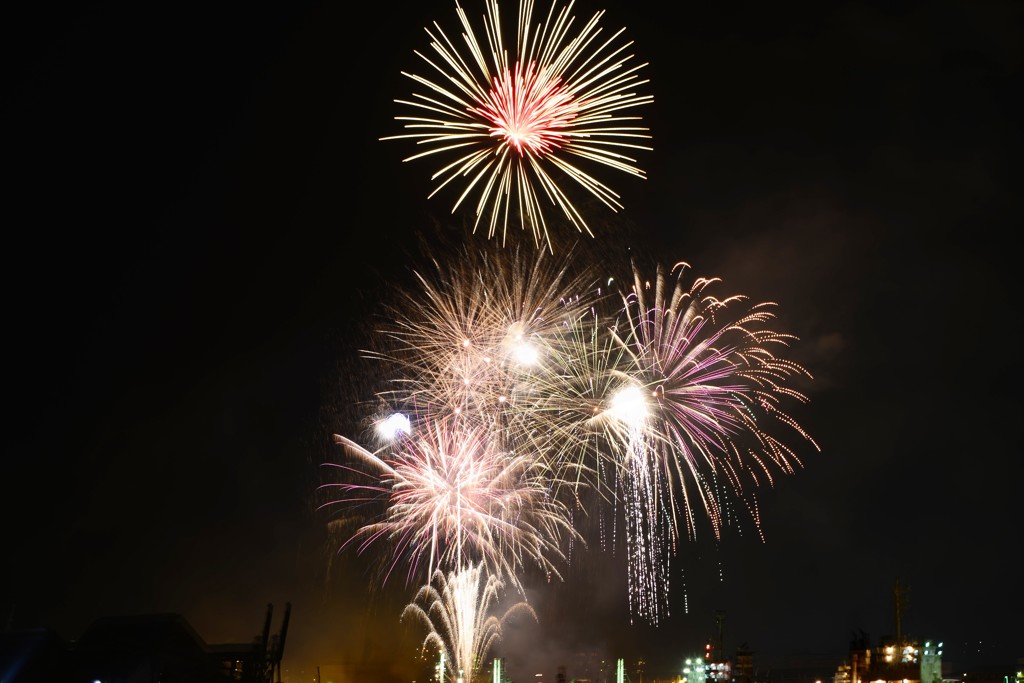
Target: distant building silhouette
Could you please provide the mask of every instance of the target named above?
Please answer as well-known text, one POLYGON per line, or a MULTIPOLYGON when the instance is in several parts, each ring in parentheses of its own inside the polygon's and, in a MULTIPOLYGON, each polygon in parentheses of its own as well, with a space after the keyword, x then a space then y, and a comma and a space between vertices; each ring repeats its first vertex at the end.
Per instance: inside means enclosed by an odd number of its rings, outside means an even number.
POLYGON ((35 629, 0 633, 0 683, 55 683, 63 681, 114 683, 271 683, 280 679, 280 665, 290 612, 290 604, 286 610, 280 635, 269 638, 270 607, 263 634, 248 643, 228 644, 207 644, 180 614, 163 614, 100 618, 93 622, 76 641, 65 640, 50 629, 35 629))
POLYGON ((754 683, 755 679, 754 674, 754 653, 746 643, 742 643, 737 649, 732 679, 734 683, 754 683))

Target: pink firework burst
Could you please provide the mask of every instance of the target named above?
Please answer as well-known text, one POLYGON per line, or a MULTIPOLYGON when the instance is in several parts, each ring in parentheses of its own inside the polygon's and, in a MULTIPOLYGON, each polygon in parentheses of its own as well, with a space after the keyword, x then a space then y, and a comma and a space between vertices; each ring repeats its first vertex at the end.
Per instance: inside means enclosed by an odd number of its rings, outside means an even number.
POLYGON ((461 568, 470 563, 482 563, 492 572, 506 576, 518 587, 517 571, 530 561, 549 574, 558 575, 554 563, 562 559, 561 541, 570 531, 564 504, 552 498, 546 469, 532 457, 507 451, 500 442, 500 435, 454 417, 418 420, 415 432, 374 453, 337 434, 334 441, 344 447, 350 463, 331 465, 355 475, 350 481, 326 485, 342 494, 324 505, 358 506, 376 501, 384 504, 383 515, 372 515, 341 547, 356 543, 360 552, 381 541, 394 550, 384 578, 402 561, 407 562, 409 581, 423 570, 429 577, 437 568, 461 568))
POLYGON ((544 156, 562 147, 576 115, 576 106, 572 96, 559 83, 558 79, 548 80, 538 78, 536 63, 530 63, 523 73, 522 65, 516 64, 514 73, 507 71, 502 75, 494 78, 494 86, 488 94, 488 101, 476 110, 479 114, 493 123, 490 133, 492 137, 499 137, 521 157, 525 155, 544 156))
POLYGON ((772 350, 786 347, 795 336, 772 330, 772 303, 751 304, 745 295, 715 296, 712 292, 718 278, 695 278, 688 288, 685 284, 686 263, 679 263, 669 272, 659 265, 654 282, 647 281, 634 263, 632 289, 623 293, 623 308, 611 333, 622 354, 615 371, 622 384, 595 421, 603 426, 622 462, 631 606, 654 624, 667 608, 669 561, 682 534, 695 535, 695 510, 704 509, 717 539, 739 513, 748 514, 760 533, 760 514, 755 493, 761 484, 773 485, 777 474, 792 474, 802 463, 796 448, 775 435, 774 428, 780 424, 818 451, 818 443, 781 407, 785 400, 808 401, 793 385, 798 378, 812 378, 806 369, 772 350))
POLYGON ((410 114, 396 117, 408 132, 382 138, 414 140, 419 151, 405 161, 428 157, 442 160, 442 167, 431 176, 437 183, 431 197, 447 186, 462 186, 452 212, 471 196, 476 196, 474 229, 485 219, 490 237, 500 230, 504 238, 510 224, 532 231, 535 241, 552 249, 546 215, 551 209, 559 210, 577 231, 592 234, 563 182, 571 181, 614 211, 622 208, 618 194, 591 173, 602 167, 644 178, 634 153, 652 149, 643 142, 651 137, 634 110, 654 99, 642 93, 641 64, 633 64, 628 42, 619 43, 623 30, 603 39, 599 12, 576 29, 577 22, 571 11, 554 0, 547 14, 535 19, 533 0, 520 0, 515 49, 506 48, 496 0, 487 0, 482 42, 461 5, 456 5, 462 28, 461 41, 452 41, 437 24, 427 29, 433 54, 415 53, 432 69, 433 77, 403 72, 419 86, 410 99, 396 101, 412 110, 410 114))

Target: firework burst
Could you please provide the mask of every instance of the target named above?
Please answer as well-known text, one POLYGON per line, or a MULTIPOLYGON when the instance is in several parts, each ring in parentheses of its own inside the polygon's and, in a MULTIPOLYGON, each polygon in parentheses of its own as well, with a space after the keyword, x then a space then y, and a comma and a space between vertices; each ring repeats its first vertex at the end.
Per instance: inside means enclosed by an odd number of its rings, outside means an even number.
POLYGON ((433 55, 415 52, 431 69, 429 77, 402 72, 418 85, 410 100, 397 100, 412 113, 396 117, 408 132, 383 138, 412 140, 422 149, 405 161, 436 155, 444 165, 431 177, 437 184, 430 197, 451 183, 463 185, 452 211, 475 194, 475 229, 485 217, 490 238, 500 229, 504 238, 510 222, 532 231, 535 241, 551 247, 545 212, 556 206, 578 231, 592 233, 568 193, 558 185, 564 177, 570 179, 612 210, 620 209, 619 195, 584 169, 592 164, 644 178, 633 153, 652 149, 643 142, 651 138, 634 110, 653 101, 639 90, 648 82, 638 76, 645 64, 634 64, 629 42, 620 42, 624 28, 605 39, 600 26, 601 11, 577 29, 571 2, 563 8, 554 0, 546 15, 534 16, 534 0, 520 0, 514 51, 506 47, 497 0, 486 0, 482 42, 463 7, 455 4, 462 28, 463 52, 437 24, 427 30, 433 55))
POLYGON ((553 498, 546 470, 536 459, 502 450, 500 436, 453 417, 421 424, 412 435, 401 435, 392 446, 375 453, 338 434, 334 441, 343 446, 352 464, 331 464, 353 475, 348 481, 323 485, 342 494, 324 505, 370 505, 375 512, 340 548, 355 543, 360 553, 381 540, 389 545, 392 551, 384 580, 402 560, 408 563, 408 582, 423 569, 427 576, 440 567, 461 567, 471 562, 482 564, 493 574, 506 576, 518 587, 517 572, 530 561, 550 574, 558 575, 556 564, 563 556, 560 546, 563 537, 571 532, 563 503, 553 498))
POLYGON ((699 519, 707 518, 716 539, 744 513, 761 533, 756 490, 802 465, 797 450, 774 433, 779 425, 817 449, 817 444, 783 408, 785 400, 805 401, 794 380, 811 377, 803 367, 778 355, 794 337, 772 330, 773 303, 752 304, 744 295, 716 296, 717 278, 689 278, 689 267, 658 268, 651 283, 635 265, 623 292, 598 287, 593 266, 577 263, 572 255, 504 248, 489 242, 483 250, 463 248, 450 259, 433 262, 382 316, 377 349, 364 353, 378 376, 390 376, 389 386, 375 397, 389 408, 378 415, 379 449, 372 452, 341 436, 335 437, 360 468, 363 478, 332 485, 344 495, 330 504, 377 501, 376 515, 347 541, 362 550, 385 538, 393 549, 387 573, 404 560, 409 566, 409 579, 475 562, 521 590, 517 573, 528 565, 541 567, 547 576, 557 576, 587 524, 596 519, 602 548, 616 548, 623 537, 627 560, 631 612, 656 624, 668 609, 671 562, 683 538, 695 538, 699 519))
POLYGON ((448 261, 433 260, 431 270, 415 272, 417 288, 401 293, 396 304, 384 310, 376 337, 377 347, 363 353, 376 367, 388 369, 392 380, 378 398, 407 412, 436 415, 459 415, 466 422, 499 434, 508 448, 520 452, 533 451, 535 458, 552 449, 550 440, 537 444, 537 434, 547 439, 549 430, 538 429, 538 420, 546 415, 538 406, 548 402, 550 376, 561 372, 563 338, 587 312, 588 301, 595 288, 590 267, 575 262, 573 249, 556 256, 539 250, 528 253, 518 248, 504 249, 489 243, 482 249, 462 248, 448 261))
POLYGON ((535 619, 536 615, 526 602, 516 603, 499 617, 492 613, 504 585, 497 576, 486 573, 482 565, 477 564, 446 573, 436 571, 432 576, 432 581, 419 590, 414 600, 403 612, 403 618, 410 617, 419 621, 429 630, 422 647, 435 649, 454 665, 450 674, 446 675, 448 681, 472 681, 480 670, 490 649, 501 637, 504 623, 514 615, 527 614, 535 619))
POLYGON ((731 500, 741 500, 760 533, 760 520, 754 490, 763 483, 773 484, 776 474, 791 474, 802 463, 796 451, 772 433, 771 425, 780 423, 818 450, 813 438, 780 406, 783 399, 808 400, 789 384, 797 376, 811 377, 802 366, 777 356, 771 349, 787 346, 794 336, 768 329, 774 316, 771 303, 749 305, 746 296, 716 297, 711 293, 718 279, 698 278, 685 287, 686 264, 678 264, 671 274, 659 267, 652 285, 634 265, 632 290, 624 294, 621 314, 609 334, 623 354, 612 373, 621 383, 592 421, 603 429, 622 469, 632 607, 656 623, 660 612, 667 607, 668 563, 682 535, 695 535, 695 510, 705 511, 717 539, 732 516, 731 500))

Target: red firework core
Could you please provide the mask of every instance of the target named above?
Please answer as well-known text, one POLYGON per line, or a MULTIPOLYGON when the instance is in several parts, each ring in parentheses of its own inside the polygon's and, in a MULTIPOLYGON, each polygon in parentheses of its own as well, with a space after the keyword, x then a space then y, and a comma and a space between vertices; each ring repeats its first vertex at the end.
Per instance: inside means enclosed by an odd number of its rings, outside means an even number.
POLYGON ((532 61, 524 71, 517 63, 513 72, 508 70, 493 79, 493 88, 488 92, 486 101, 474 110, 490 123, 490 137, 503 139, 505 144, 522 156, 527 153, 535 155, 543 155, 562 146, 576 114, 577 107, 572 95, 562 87, 560 78, 537 73, 536 66, 532 61))

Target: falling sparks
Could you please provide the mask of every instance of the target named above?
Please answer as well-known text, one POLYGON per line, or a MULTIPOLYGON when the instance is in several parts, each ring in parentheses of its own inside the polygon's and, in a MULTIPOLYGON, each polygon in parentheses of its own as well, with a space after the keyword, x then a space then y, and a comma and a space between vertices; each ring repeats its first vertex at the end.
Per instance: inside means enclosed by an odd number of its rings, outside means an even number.
POLYGON ((668 561, 681 535, 695 535, 695 511, 703 510, 719 538, 732 497, 743 501, 757 529, 761 527, 754 490, 762 480, 773 485, 776 472, 791 474, 801 464, 796 452, 769 429, 779 423, 818 450, 818 445, 779 405, 784 398, 806 401, 806 397, 787 384, 795 376, 811 377, 804 368, 773 353, 771 346, 784 347, 794 338, 766 327, 774 317, 768 304, 748 305, 746 296, 734 295, 722 298, 712 295, 717 279, 695 278, 688 288, 684 283, 688 265, 680 263, 673 270, 676 277, 659 267, 653 287, 634 264, 633 288, 623 294, 623 305, 612 335, 623 353, 617 371, 635 382, 612 396, 605 413, 612 429, 610 442, 628 468, 625 484, 631 596, 638 612, 656 624, 661 610, 667 607, 668 561), (629 512, 646 516, 642 522, 631 518, 629 512))

